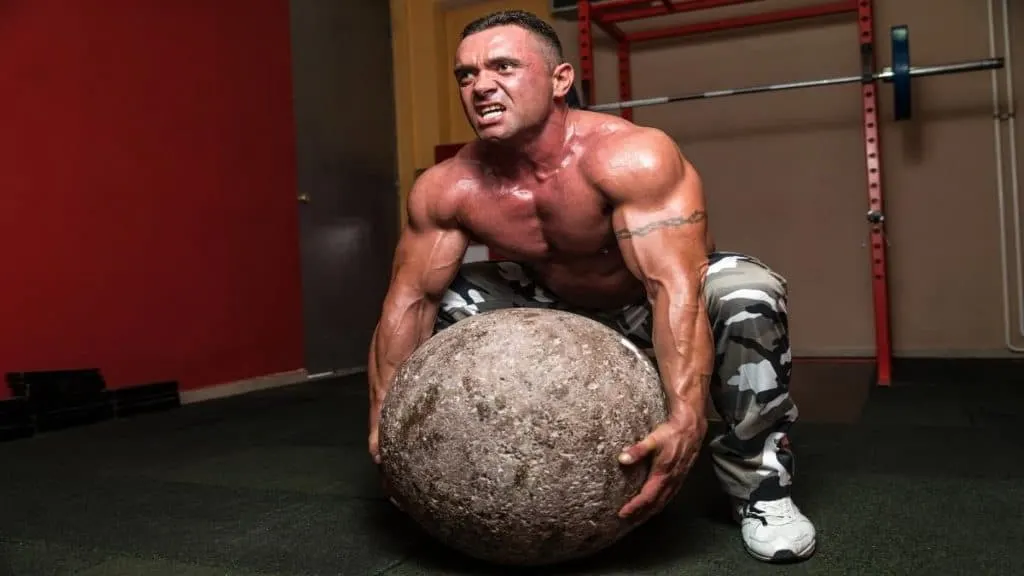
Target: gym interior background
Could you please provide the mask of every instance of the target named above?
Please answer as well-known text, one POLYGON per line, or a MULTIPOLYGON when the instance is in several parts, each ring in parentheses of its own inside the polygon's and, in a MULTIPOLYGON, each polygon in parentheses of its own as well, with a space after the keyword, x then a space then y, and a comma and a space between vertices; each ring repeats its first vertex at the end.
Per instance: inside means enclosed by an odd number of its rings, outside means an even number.
MULTIPOLYGON (((497 8, 525 8, 549 17, 562 37, 569 59, 579 67, 577 24, 572 13, 553 14, 550 0, 408 0, 171 2, 107 0, 102 11, 85 1, 15 0, 0 4, 0 63, 5 130, 0 135, 0 232, 7 275, 0 290, 0 368, 12 385, 0 387, 0 431, 16 436, 27 403, 16 401, 26 382, 53 384, 60 411, 92 410, 66 421, 92 422, 108 411, 84 407, 106 393, 169 383, 186 403, 329 376, 322 387, 282 389, 233 404, 209 402, 174 420, 155 415, 135 428, 87 426, 2 444, 0 462, 18 462, 13 488, 46 486, 46 495, 7 503, 0 514, 0 540, 37 546, 62 525, 33 526, 43 502, 57 507, 89 547, 112 548, 91 522, 103 522, 103 505, 80 507, 83 491, 116 508, 104 485, 141 506, 190 482, 281 489, 288 471, 267 467, 268 454, 245 444, 317 437, 299 452, 272 451, 269 456, 304 474, 296 493, 372 491, 372 474, 364 470, 352 490, 336 486, 365 466, 364 358, 387 282, 406 195, 417 173, 434 163, 436 146, 471 140, 449 71, 457 34, 470 19, 497 8), (214 470, 194 467, 158 487, 141 484, 140 461, 155 469, 209 457, 214 470), (73 388, 100 373, 104 392, 73 394, 73 388), (336 417, 337 406, 350 399, 355 407, 336 417), (69 497, 62 477, 80 481, 69 497), (336 464, 338 451, 360 464, 336 464), (152 434, 153 445, 124 433, 152 434)), ((1000 0, 874 2, 877 68, 889 66, 889 26, 909 25, 914 66, 1004 56, 1006 70, 914 79, 914 119, 894 123, 890 87, 879 88, 893 354, 899 359, 996 359, 1019 366, 1024 341, 1019 264, 1021 257, 1019 183, 1013 177, 1023 158, 1024 129, 1006 114, 1024 85, 1024 9, 1000 0), (1001 5, 1008 4, 1011 51, 1005 54, 1001 5)), ((790 279, 793 352, 801 358, 868 359, 875 353, 860 88, 849 85, 636 108, 633 119, 671 134, 703 174, 719 248, 755 253, 790 279)), ((638 98, 860 73, 857 23, 846 15, 633 45, 631 58, 632 94, 638 98)), ((170 535, 195 529, 215 539, 240 516, 264 523, 282 501, 211 491, 199 516, 220 514, 207 529, 172 513, 158 532, 120 507, 134 553, 212 566, 261 562, 303 573, 339 573, 321 542, 334 525, 308 516, 270 528, 287 541, 276 558, 251 554, 239 538, 200 553, 170 535)), ((876 473, 914 453, 936 465, 948 452, 1001 451, 995 437, 938 433, 926 422, 941 450, 892 442, 892 461, 873 460, 876 473)), ((765 0, 626 24, 624 30, 719 19, 815 3, 811 0, 765 0)), ((596 101, 619 100, 617 47, 599 29, 595 34, 596 101)), ((911 412, 920 424, 928 409, 958 423, 964 386, 935 405, 902 400, 884 409, 903 425, 911 412)), ((820 450, 804 461, 826 474, 828 453, 861 449, 865 437, 814 429, 820 450)), ((99 566, 99 558, 54 544, 43 553, 99 566)), ((960 485, 934 484, 927 502, 960 494, 960 485)), ((368 535, 351 535, 345 550, 378 546, 368 535)), ((387 567, 406 553, 395 550, 366 566, 387 567)), ((881 539, 890 533, 866 516, 862 525, 881 539)), ((991 402, 1021 397, 1019 385, 991 402)), ((973 392, 986 382, 969 378, 962 384, 973 392)), ((845 543, 867 546, 866 531, 845 543)), ((317 511, 343 512, 317 501, 317 511)), ((854 518, 846 507, 834 517, 854 518)))

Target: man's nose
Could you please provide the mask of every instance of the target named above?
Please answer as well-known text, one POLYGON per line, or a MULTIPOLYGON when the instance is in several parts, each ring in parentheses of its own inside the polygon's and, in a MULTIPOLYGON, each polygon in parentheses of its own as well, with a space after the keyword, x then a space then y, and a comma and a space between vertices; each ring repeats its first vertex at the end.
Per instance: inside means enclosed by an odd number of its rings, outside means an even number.
POLYGON ((492 76, 486 73, 478 76, 473 87, 474 93, 479 96, 486 96, 497 90, 497 84, 492 76))

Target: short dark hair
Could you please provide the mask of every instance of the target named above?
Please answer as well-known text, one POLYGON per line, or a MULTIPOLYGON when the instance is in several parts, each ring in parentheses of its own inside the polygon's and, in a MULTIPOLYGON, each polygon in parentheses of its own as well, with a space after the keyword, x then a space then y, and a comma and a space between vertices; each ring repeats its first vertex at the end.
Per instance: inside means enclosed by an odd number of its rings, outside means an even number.
POLYGON ((517 26, 535 34, 548 47, 553 51, 555 59, 554 65, 561 64, 564 60, 563 48, 557 33, 550 24, 535 14, 524 10, 503 10, 488 14, 469 23, 462 31, 461 40, 469 36, 493 28, 503 26, 517 26))

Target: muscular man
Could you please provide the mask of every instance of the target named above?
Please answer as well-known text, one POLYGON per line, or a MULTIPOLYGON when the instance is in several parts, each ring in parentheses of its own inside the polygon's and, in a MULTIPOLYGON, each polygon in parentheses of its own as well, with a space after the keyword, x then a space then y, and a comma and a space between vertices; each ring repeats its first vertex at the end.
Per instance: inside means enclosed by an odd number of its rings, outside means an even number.
POLYGON ((708 394, 729 430, 710 442, 716 474, 734 502, 744 544, 750 554, 763 561, 805 559, 815 550, 815 529, 790 498, 794 462, 786 435, 798 412, 787 392, 791 358, 787 332, 786 285, 784 279, 751 256, 713 251, 700 176, 666 134, 613 116, 572 109, 565 103, 574 81, 574 69, 564 61, 557 33, 536 15, 519 11, 499 11, 466 26, 453 66, 464 110, 478 137, 451 159, 428 169, 416 182, 408 198, 408 224, 399 241, 391 283, 370 350, 370 454, 378 462, 377 431, 380 408, 396 369, 433 333, 473 314, 501 307, 530 306, 569 310, 609 324, 655 356, 669 404, 669 418, 635 446, 624 447, 619 461, 625 466, 650 458, 653 468, 641 492, 619 512, 624 517, 645 518, 661 510, 677 491, 703 445, 708 394), (506 256, 506 261, 462 264, 468 245, 475 240, 506 256))

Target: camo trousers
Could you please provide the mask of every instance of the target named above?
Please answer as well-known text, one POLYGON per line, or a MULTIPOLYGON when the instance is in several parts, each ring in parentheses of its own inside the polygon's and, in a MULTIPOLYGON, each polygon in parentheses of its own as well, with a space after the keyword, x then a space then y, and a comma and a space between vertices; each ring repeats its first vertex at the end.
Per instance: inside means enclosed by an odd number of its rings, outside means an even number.
MULTIPOLYGON (((717 252, 710 255, 704 293, 716 348, 715 368, 709 392, 716 411, 728 427, 726 432, 711 439, 710 447, 716 473, 727 494, 743 500, 773 500, 788 496, 794 470, 794 458, 786 435, 799 413, 788 392, 791 364, 787 311, 787 288, 785 279, 755 258, 737 253, 717 252)), ((470 315, 506 307, 534 307, 567 310, 599 321, 618 331, 653 356, 651 308, 647 300, 613 310, 582 309, 566 305, 531 278, 521 266, 511 261, 465 263, 443 297, 435 326, 435 333, 470 315)))

